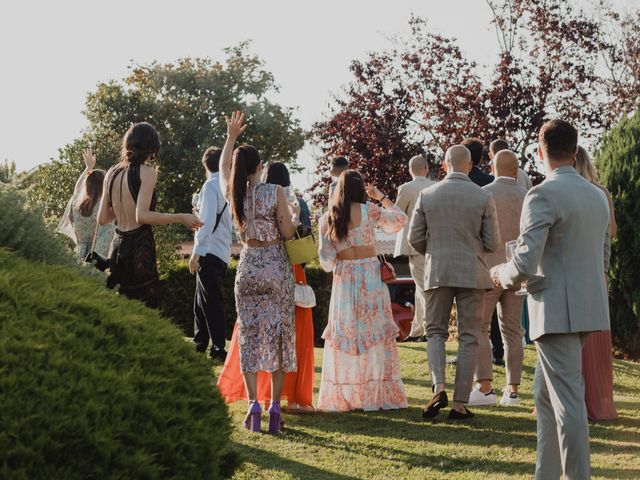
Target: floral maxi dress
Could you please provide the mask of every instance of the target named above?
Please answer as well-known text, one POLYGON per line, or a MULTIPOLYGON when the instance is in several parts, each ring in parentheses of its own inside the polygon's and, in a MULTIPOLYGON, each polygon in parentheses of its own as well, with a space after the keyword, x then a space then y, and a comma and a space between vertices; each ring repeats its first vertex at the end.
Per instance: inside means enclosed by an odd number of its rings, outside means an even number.
POLYGON ((399 208, 383 209, 371 203, 362 204, 362 220, 360 226, 350 230, 347 238, 335 245, 327 235, 327 213, 320 222, 320 261, 325 271, 333 271, 333 281, 328 324, 322 336, 325 340, 321 383, 319 392, 318 409, 326 411, 346 411, 360 409, 371 411, 382 409, 395 409, 407 407, 407 401, 401 377, 396 341, 398 329, 393 319, 388 288, 381 280, 379 260, 375 257, 353 260, 337 260, 337 253, 350 247, 375 244, 375 227, 377 223, 386 233, 397 233, 407 222, 407 217, 399 208))

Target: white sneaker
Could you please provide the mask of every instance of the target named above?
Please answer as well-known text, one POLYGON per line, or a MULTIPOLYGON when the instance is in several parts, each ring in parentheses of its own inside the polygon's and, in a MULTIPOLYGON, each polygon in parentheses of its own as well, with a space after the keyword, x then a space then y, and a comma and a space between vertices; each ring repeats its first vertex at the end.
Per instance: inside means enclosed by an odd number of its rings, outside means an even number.
POLYGON ((479 389, 476 389, 471 392, 469 401, 467 404, 471 406, 490 406, 495 405, 497 401, 497 397, 493 389, 490 392, 486 393, 481 392, 479 389))
POLYGON ((508 388, 503 391, 502 397, 500 401, 501 405, 509 406, 518 405, 519 403, 519 398, 517 393, 508 391, 508 388))

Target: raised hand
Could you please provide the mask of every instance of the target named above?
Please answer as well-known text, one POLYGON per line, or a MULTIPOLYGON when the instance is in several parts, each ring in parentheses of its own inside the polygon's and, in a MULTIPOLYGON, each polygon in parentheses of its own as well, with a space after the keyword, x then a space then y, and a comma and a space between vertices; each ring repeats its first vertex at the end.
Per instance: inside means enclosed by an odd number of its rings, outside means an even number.
POLYGON ((227 124, 227 137, 235 139, 241 135, 246 129, 249 126, 243 122, 245 118, 243 113, 238 111, 234 111, 229 119, 225 114, 225 120, 227 124))
POLYGON ((91 170, 95 168, 96 163, 96 159, 94 154, 91 148, 86 148, 83 152, 83 157, 85 165, 87 170, 91 170))
POLYGON ((366 187, 366 191, 370 198, 375 199, 373 200, 381 201, 385 196, 375 185, 371 184, 366 184, 365 189, 366 187))

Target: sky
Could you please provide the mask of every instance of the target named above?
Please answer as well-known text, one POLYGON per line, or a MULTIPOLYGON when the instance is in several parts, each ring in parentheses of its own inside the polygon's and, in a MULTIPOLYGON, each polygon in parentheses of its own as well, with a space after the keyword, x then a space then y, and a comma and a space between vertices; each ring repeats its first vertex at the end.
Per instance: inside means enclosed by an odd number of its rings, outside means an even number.
MULTIPOLYGON (((489 10, 484 0, 368 0, 316 0, 170 1, 76 0, 39 1, 22 0, 2 2, 0 9, 0 160, 15 160, 18 170, 26 170, 57 156, 57 149, 76 138, 87 123, 82 113, 86 96, 100 82, 124 78, 131 63, 172 62, 181 57, 224 58, 223 49, 245 40, 252 40, 252 50, 264 60, 281 88, 276 98, 283 105, 295 107, 303 127, 307 128, 327 112, 332 92, 338 92, 350 79, 348 67, 352 60, 390 46, 389 36, 408 32, 408 19, 412 13, 428 18, 434 31, 457 38, 463 51, 481 64, 492 64, 498 51, 489 10)), ((307 146, 298 154, 302 165, 311 166, 312 147, 307 146)), ((295 177, 298 188, 305 188, 311 179, 304 173, 295 177)), ((617 0, 616 3, 639 4, 640 0, 617 0)))

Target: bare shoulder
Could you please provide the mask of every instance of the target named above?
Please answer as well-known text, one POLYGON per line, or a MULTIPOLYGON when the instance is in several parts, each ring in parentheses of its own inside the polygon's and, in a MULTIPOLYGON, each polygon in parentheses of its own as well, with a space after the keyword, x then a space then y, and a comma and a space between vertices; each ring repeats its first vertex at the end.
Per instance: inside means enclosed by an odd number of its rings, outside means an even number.
POLYGON ((143 164, 140 168, 140 174, 142 179, 149 180, 156 180, 158 175, 158 174, 157 170, 153 167, 143 164))

